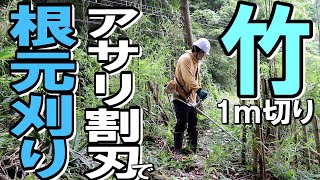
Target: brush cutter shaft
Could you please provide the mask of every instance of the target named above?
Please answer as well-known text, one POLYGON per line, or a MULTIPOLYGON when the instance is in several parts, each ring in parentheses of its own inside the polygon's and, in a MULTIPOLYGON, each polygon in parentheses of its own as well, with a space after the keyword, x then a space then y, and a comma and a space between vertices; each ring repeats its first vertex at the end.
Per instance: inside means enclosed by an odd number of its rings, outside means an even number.
POLYGON ((197 112, 202 115, 206 117, 207 118, 216 125, 222 130, 235 140, 241 144, 242 142, 237 139, 237 138, 232 135, 226 130, 213 120, 200 110, 197 108, 196 107, 197 112))
MULTIPOLYGON (((198 108, 199 104, 200 106, 201 101, 201 99, 194 107, 197 111, 198 113, 206 117, 207 118, 216 125, 222 130, 235 140, 241 144, 242 142, 235 137, 226 130, 216 122, 203 112, 199 109, 198 108)), ((188 104, 189 106, 193 106, 189 103, 188 104)))

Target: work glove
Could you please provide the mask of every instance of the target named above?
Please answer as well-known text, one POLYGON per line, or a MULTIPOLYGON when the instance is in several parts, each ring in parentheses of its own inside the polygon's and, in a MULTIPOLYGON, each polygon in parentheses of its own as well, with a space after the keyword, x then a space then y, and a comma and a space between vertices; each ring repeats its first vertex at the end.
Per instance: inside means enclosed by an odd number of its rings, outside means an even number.
POLYGON ((198 91, 197 89, 197 94, 201 100, 203 100, 207 98, 208 93, 205 91, 201 89, 199 89, 198 91))

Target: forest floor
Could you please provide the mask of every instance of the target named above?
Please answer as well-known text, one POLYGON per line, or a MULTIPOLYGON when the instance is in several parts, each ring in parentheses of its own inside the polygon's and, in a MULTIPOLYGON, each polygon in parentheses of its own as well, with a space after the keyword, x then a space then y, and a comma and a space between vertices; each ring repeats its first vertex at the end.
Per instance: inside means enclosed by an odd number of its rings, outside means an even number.
MULTIPOLYGON (((210 150, 204 146, 198 149, 198 153, 194 154, 186 147, 183 155, 178 155, 174 153, 174 148, 167 145, 165 138, 157 137, 153 143, 154 145, 162 151, 168 151, 167 161, 177 162, 175 164, 182 164, 187 165, 177 169, 177 166, 173 166, 161 167, 157 169, 153 172, 149 174, 152 179, 208 179, 229 179, 236 180, 253 179, 254 176, 251 171, 248 171, 245 166, 241 165, 240 159, 237 161, 231 162, 225 167, 220 164, 215 164, 213 163, 209 165, 206 162, 210 155, 210 150)), ((272 176, 272 172, 267 172, 265 179, 268 180, 274 180, 279 179, 272 176)), ((232 156, 232 154, 229 155, 232 156)))

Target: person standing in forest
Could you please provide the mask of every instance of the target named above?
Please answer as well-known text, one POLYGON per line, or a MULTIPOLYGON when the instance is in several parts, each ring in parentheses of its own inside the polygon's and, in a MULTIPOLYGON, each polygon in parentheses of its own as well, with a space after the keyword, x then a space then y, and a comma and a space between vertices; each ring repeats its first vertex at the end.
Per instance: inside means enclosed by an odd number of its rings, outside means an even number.
POLYGON ((184 132, 187 128, 188 144, 195 154, 197 150, 197 141, 198 137, 197 124, 197 113, 195 108, 197 96, 197 94, 202 101, 207 97, 207 91, 202 90, 201 86, 200 71, 200 61, 205 55, 209 55, 210 48, 210 44, 208 40, 204 38, 200 38, 200 39, 193 43, 192 50, 189 50, 179 58, 176 68, 175 73, 176 88, 177 94, 174 94, 172 99, 174 106, 176 117, 177 122, 174 128, 174 145, 175 153, 179 154, 183 154, 182 147, 184 132))

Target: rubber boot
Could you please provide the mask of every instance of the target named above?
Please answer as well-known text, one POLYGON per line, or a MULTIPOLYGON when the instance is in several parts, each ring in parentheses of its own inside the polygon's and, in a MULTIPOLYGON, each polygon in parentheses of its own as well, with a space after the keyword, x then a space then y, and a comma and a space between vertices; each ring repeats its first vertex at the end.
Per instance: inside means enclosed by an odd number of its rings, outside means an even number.
POLYGON ((182 148, 183 138, 184 133, 182 132, 174 132, 174 149, 176 154, 183 154, 182 148))
POLYGON ((192 133, 188 133, 188 146, 190 146, 192 151, 194 152, 192 153, 196 153, 197 151, 197 145, 198 135, 198 131, 193 131, 192 133))

